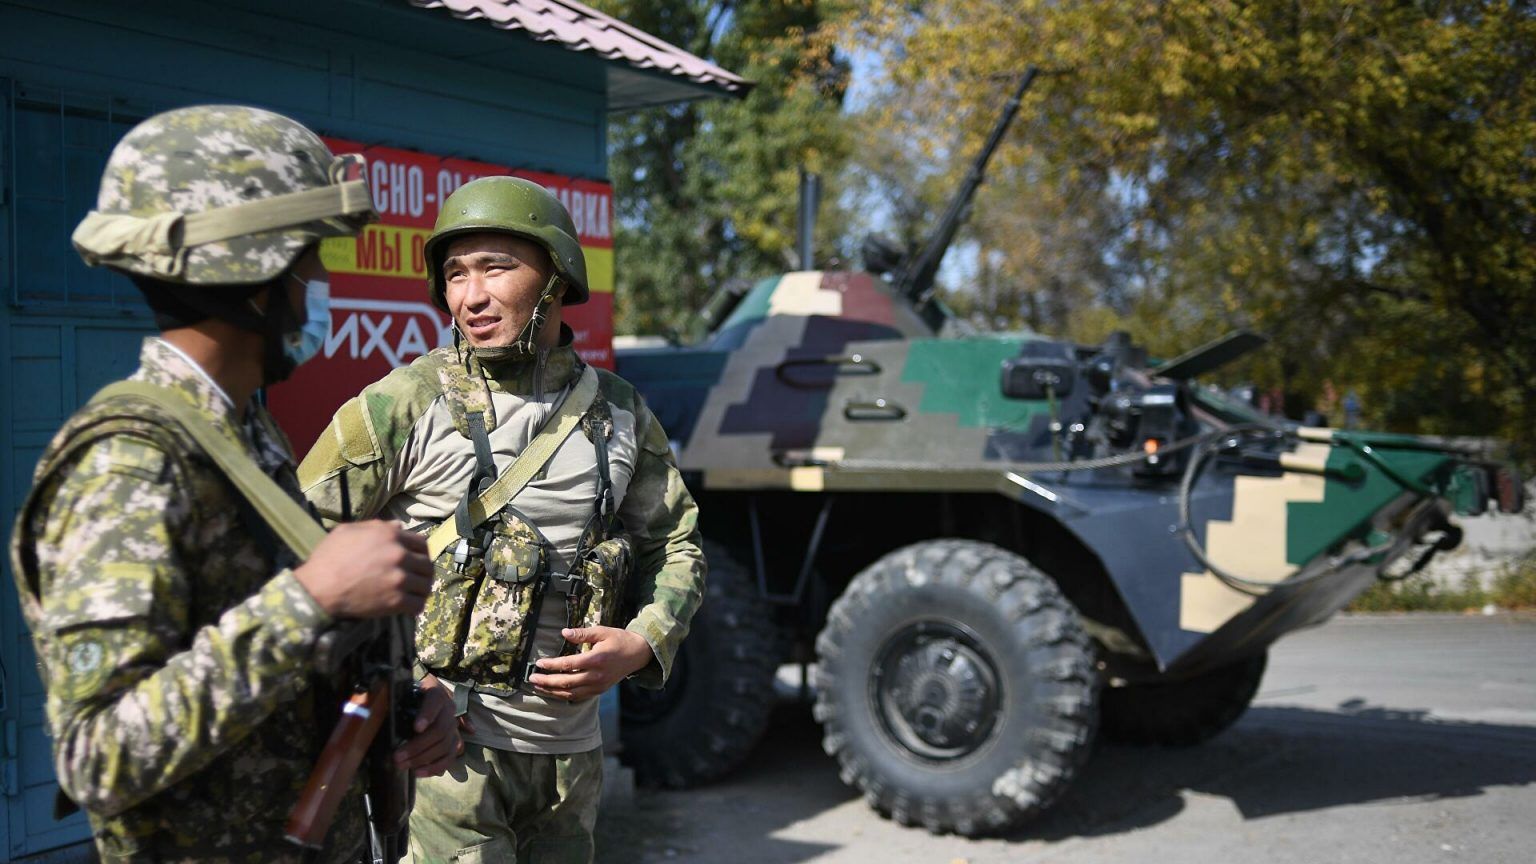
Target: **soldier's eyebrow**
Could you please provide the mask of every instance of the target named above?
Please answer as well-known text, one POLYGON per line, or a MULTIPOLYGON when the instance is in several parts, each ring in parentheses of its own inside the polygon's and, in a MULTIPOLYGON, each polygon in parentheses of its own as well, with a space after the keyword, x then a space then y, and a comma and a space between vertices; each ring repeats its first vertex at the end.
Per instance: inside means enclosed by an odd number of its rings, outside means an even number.
POLYGON ((509 253, 499 252, 474 252, 461 255, 451 256, 445 259, 443 265, 444 269, 456 266, 468 266, 471 261, 483 267, 495 264, 522 264, 522 259, 509 253))

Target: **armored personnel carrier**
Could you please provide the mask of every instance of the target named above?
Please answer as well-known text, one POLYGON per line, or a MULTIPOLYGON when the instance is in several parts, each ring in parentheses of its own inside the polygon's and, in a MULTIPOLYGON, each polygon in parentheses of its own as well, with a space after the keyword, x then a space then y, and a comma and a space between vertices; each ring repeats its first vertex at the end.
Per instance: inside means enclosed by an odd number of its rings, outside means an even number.
POLYGON ((814 713, 824 729, 824 747, 875 808, 900 822, 971 835, 1009 829, 1044 811, 1070 783, 1099 735, 1127 742, 1192 745, 1234 723, 1258 689, 1269 645, 1288 632, 1325 620, 1378 578, 1403 576, 1458 540, 1453 515, 1522 508, 1521 484, 1482 447, 1399 435, 1307 427, 1263 414, 1200 379, 1264 341, 1240 332, 1167 362, 1155 362, 1124 336, 1085 346, 1027 334, 950 335, 949 314, 933 294, 934 273, 1032 76, 1025 76, 932 239, 908 260, 876 244, 865 257, 876 272, 794 272, 718 296, 706 311, 711 332, 696 346, 618 352, 618 372, 637 385, 674 440, 678 461, 699 501, 711 568, 708 595, 666 690, 622 692, 623 751, 644 781, 679 787, 713 779, 741 762, 764 731, 780 663, 813 664, 814 713))

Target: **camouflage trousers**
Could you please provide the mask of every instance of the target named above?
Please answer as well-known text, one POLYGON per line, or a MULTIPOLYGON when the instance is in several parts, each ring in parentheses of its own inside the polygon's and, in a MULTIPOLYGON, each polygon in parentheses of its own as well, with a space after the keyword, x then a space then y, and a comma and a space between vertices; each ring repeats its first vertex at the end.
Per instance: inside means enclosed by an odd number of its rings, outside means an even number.
POLYGON ((593 833, 602 787, 602 748, 583 753, 563 755, 523 754, 466 743, 464 754, 453 768, 441 776, 417 780, 416 800, 410 821, 410 863, 415 864, 447 864, 460 862, 510 864, 590 864, 594 856, 593 833))

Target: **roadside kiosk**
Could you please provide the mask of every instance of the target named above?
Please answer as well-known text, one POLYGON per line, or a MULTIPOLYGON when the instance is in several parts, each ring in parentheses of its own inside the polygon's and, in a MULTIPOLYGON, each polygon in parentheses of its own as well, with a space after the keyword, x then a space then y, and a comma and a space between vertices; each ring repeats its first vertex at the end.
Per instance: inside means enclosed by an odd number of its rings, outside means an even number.
MULTIPOLYGON (((94 203, 102 167, 115 142, 140 119, 170 107, 216 102, 258 105, 292 116, 326 136, 333 150, 365 152, 370 158, 370 182, 382 220, 358 240, 333 241, 321 251, 333 275, 333 332, 321 356, 268 396, 301 456, 343 399, 446 339, 448 319, 426 301, 420 249, 442 199, 462 182, 491 173, 518 173, 550 187, 573 211, 592 274, 593 300, 570 316, 588 362, 612 367, 613 205, 607 170, 606 117, 612 112, 746 91, 742 78, 605 15, 566 0, 151 0, 129 4, 92 0, 0 0, 0 383, 0 517, 8 534, 38 456, 64 419, 103 384, 130 373, 153 320, 128 279, 81 264, 68 242, 73 226, 94 203)), ((7 560, 0 597, 0 861, 22 859, 88 839, 84 815, 53 820, 55 789, 42 690, 7 560)))

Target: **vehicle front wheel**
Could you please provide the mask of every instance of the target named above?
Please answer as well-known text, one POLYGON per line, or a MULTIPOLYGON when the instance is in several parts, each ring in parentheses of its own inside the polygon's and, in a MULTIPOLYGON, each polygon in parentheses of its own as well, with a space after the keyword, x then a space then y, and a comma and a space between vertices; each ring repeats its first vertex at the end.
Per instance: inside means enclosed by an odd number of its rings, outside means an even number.
POLYGON ((1097 718, 1097 679, 1092 648, 1075 612, 1053 581, 1022 557, 989 544, 961 539, 922 542, 890 553, 857 575, 833 606, 819 638, 816 716, 824 725, 824 748, 840 762, 842 780, 860 789, 875 809, 903 824, 921 824, 933 832, 972 835, 997 832, 1040 814, 1067 787, 1090 751, 1097 718))

